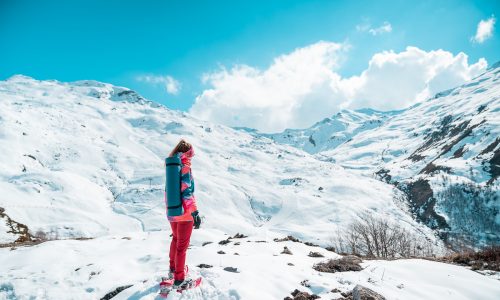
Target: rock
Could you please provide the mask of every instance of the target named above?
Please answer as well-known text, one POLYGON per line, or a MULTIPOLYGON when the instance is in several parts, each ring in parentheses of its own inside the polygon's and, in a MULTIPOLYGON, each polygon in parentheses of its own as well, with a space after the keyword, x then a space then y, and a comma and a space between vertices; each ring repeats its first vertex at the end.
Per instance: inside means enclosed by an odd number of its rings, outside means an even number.
POLYGON ((335 252, 335 247, 331 246, 329 246, 325 248, 326 250, 331 252, 335 252))
POLYGON ((311 242, 305 242, 304 244, 308 246, 314 247, 318 247, 320 246, 311 242))
POLYGON ((221 254, 225 254, 225 252, 221 250, 220 250, 216 253, 221 254))
POLYGON ((311 257, 324 257, 324 255, 320 254, 322 253, 316 252, 310 251, 312 252, 309 252, 308 256, 311 257))
POLYGON ((290 235, 286 236, 288 237, 283 238, 279 239, 281 238, 276 238, 272 241, 278 242, 289 241, 298 242, 302 242, 299 239, 294 237, 290 235))
POLYGON ((357 256, 353 255, 349 255, 342 257, 343 260, 348 261, 354 264, 358 264, 362 263, 362 259, 357 256))
POLYGON ((372 290, 368 288, 364 287, 360 285, 356 285, 352 292, 353 298, 353 300, 385 300, 386 298, 372 290))
POLYGON ((301 280, 300 284, 305 287, 309 287, 308 288, 310 287, 309 280, 306 279, 302 281, 301 280))
POLYGON ((341 295, 346 298, 351 298, 352 300, 352 291, 348 291, 350 292, 341 292, 341 295))
POLYGON ((237 269, 238 268, 230 267, 225 267, 223 270, 230 272, 237 273, 239 273, 237 269))
POLYGON ((211 268, 214 266, 207 264, 202 264, 204 263, 197 265, 197 267, 202 268, 211 268))
POLYGON ((244 238, 249 237, 243 234, 238 233, 234 236, 232 237, 236 239, 237 238, 244 238))
POLYGON ((333 273, 337 272, 354 271, 361 271, 362 267, 359 264, 362 260, 356 256, 351 255, 344 257, 338 259, 331 259, 327 261, 321 262, 313 266, 313 269, 320 272, 326 272, 333 273))
POLYGON ((207 242, 203 242, 202 245, 203 246, 205 246, 214 242, 208 241, 207 242))
POLYGON ((122 286, 118 287, 114 290, 108 293, 101 298, 101 300, 108 300, 114 297, 122 291, 126 289, 131 287, 133 285, 124 285, 126 286, 122 286))
POLYGON ((225 240, 223 240, 219 242, 220 245, 224 245, 230 243, 230 237, 229 237, 225 240))
POLYGON ((293 255, 293 254, 285 245, 284 248, 282 252, 280 253, 282 254, 286 254, 293 255))
POLYGON ((297 289, 296 289, 290 294, 294 297, 293 298, 289 297, 284 298, 284 299, 299 300, 312 300, 320 298, 319 296, 314 294, 310 295, 310 294, 306 292, 302 292, 297 289))

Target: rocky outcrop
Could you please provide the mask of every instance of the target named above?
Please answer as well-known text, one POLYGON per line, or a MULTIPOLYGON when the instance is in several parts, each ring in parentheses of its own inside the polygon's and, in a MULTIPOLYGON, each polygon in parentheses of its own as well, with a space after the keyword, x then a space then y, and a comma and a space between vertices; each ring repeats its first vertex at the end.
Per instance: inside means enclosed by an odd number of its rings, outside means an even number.
POLYGON ((317 263, 313 267, 314 270, 321 272, 325 272, 332 273, 350 271, 360 271, 363 269, 359 264, 363 261, 358 257, 353 255, 349 255, 338 259, 331 259, 324 262, 317 263))
POLYGON ((368 288, 364 287, 360 285, 356 285, 352 292, 352 296, 353 300, 385 300, 386 298, 372 290, 368 288))

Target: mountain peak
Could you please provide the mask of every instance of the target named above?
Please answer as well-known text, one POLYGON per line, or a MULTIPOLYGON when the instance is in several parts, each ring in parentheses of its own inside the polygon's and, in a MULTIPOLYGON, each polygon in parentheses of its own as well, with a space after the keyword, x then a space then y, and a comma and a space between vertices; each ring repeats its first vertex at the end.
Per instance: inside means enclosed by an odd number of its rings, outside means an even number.
POLYGON ((29 76, 28 76, 21 74, 15 74, 7 79, 7 81, 12 82, 31 82, 36 81, 35 79, 29 76))

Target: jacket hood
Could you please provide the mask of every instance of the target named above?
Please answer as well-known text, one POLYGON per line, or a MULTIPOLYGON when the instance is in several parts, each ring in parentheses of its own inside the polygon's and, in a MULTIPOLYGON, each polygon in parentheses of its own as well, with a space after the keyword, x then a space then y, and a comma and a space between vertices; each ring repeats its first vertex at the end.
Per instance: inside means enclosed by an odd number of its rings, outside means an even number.
POLYGON ((180 157, 182 164, 185 165, 190 166, 191 162, 191 158, 193 157, 195 153, 194 154, 194 149, 191 145, 191 149, 183 153, 178 153, 180 157))

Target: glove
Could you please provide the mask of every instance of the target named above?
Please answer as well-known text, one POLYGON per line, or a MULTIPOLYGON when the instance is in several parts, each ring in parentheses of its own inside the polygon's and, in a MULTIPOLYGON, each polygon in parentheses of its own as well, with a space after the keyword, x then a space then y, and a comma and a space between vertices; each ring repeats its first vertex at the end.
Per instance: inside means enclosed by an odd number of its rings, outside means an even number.
POLYGON ((191 213, 191 214, 193 218, 194 222, 194 225, 193 225, 195 229, 199 229, 199 228, 201 224, 201 216, 200 218, 199 214, 197 210, 191 213))

